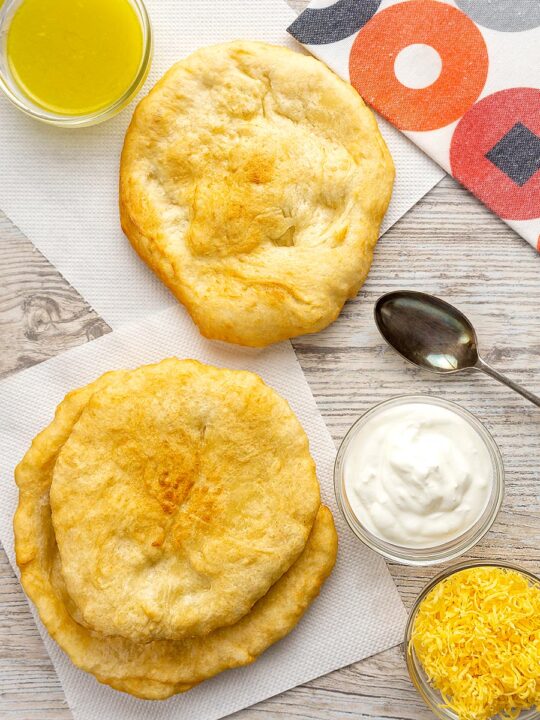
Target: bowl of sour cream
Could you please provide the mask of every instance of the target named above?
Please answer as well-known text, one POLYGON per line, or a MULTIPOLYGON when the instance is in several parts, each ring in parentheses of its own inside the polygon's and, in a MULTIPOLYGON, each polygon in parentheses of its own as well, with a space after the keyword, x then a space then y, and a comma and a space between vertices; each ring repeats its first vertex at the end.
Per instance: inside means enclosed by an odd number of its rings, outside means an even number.
POLYGON ((337 502, 351 529, 366 545, 391 560, 410 565, 430 565, 456 558, 469 550, 488 532, 496 517, 504 496, 504 469, 501 454, 492 436, 477 418, 455 403, 427 395, 412 395, 394 398, 376 405, 359 418, 348 431, 337 453, 334 475, 337 502))

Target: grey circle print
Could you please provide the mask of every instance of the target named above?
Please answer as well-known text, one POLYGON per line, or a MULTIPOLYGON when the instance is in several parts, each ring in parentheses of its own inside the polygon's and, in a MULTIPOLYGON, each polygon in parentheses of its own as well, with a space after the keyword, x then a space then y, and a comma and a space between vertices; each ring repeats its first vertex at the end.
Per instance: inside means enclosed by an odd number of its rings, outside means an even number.
POLYGON ((322 8, 308 8, 289 26, 288 31, 295 39, 304 44, 314 45, 329 44, 342 40, 354 34, 370 20, 379 8, 381 0, 338 0, 333 5, 322 8))
POLYGON ((457 6, 479 25, 503 32, 521 32, 540 26, 540 0, 454 0, 457 6))

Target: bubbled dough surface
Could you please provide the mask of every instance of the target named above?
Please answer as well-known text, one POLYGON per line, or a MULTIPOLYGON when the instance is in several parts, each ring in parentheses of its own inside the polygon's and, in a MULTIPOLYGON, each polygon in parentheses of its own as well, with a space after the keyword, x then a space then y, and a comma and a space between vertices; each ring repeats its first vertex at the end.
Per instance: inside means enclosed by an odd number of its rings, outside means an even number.
POLYGON ((54 420, 35 440, 16 470, 16 480, 19 487, 19 504, 14 522, 17 561, 21 571, 21 581, 27 593, 37 606, 41 619, 49 632, 78 667, 94 674, 100 681, 143 698, 162 699, 187 690, 194 685, 226 669, 250 663, 269 646, 291 630, 314 598, 334 565, 337 549, 337 538, 330 510, 321 506, 304 550, 294 564, 237 624, 217 630, 207 636, 176 641, 156 640, 141 644, 119 637, 106 637, 81 625, 74 617, 74 603, 67 592, 51 519, 49 496, 53 470, 58 454, 88 401, 96 391, 127 376, 122 370, 106 374, 86 387, 68 394, 57 410, 54 420))
POLYGON ((153 366, 144 366, 112 381, 91 396, 59 454, 54 469, 50 494, 53 523, 68 593, 76 605, 79 621, 102 633, 142 641, 158 638, 174 639, 207 633, 242 618, 299 556, 304 547, 320 503, 318 484, 305 433, 286 402, 252 373, 213 368, 197 362, 170 359, 153 366))
POLYGON ((184 304, 205 336, 252 346, 260 346, 324 328, 337 317, 345 301, 355 295, 367 275, 380 226, 390 198, 395 170, 373 115, 353 88, 316 60, 283 48, 260 43, 240 41, 201 49, 173 67, 138 106, 127 133, 121 161, 120 204, 123 229, 138 252, 184 304))

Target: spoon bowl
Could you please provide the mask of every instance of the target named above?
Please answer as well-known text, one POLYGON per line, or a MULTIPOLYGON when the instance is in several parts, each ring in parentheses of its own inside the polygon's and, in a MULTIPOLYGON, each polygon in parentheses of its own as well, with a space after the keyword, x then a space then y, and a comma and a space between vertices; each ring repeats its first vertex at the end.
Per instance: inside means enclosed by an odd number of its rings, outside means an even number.
POLYGON ((375 322, 381 334, 388 344, 406 360, 417 367, 439 374, 449 374, 471 369, 482 371, 511 388, 540 408, 540 398, 511 380, 487 364, 478 353, 476 333, 472 324, 462 312, 448 303, 435 296, 415 291, 399 290, 382 295, 375 304, 374 313, 375 322))
POLYGON ((457 372, 466 368, 475 367, 478 361, 477 338, 473 326, 463 313, 448 303, 436 297, 416 291, 394 291, 381 296, 374 307, 375 322, 382 336, 404 359, 417 366, 432 372, 443 374, 457 372))

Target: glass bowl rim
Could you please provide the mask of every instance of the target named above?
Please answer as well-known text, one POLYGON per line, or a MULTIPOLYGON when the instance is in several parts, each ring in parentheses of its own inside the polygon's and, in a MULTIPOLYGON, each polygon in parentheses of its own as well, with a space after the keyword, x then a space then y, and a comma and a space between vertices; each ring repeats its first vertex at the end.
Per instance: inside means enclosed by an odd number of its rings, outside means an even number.
MULTIPOLYGON (((4 73, 0 70, 0 89, 10 101, 14 105, 25 114, 49 125, 74 128, 98 124, 112 117, 122 110, 135 96, 146 80, 150 67, 153 51, 153 35, 151 21, 144 0, 127 0, 135 10, 141 28, 143 45, 139 68, 135 76, 126 91, 109 105, 93 112, 82 115, 67 115, 52 112, 42 109, 29 98, 25 100, 21 90, 22 98, 13 91, 4 73)), ((7 32, 13 15, 7 16, 21 0, 6 0, 0 8, 0 33, 7 32)), ((0 54, 5 53, 0 46, 0 54)), ((10 83, 16 85, 15 80, 10 83)))
POLYGON ((373 550, 387 559, 401 564, 413 566, 425 566, 434 565, 453 560, 467 552, 479 542, 490 529, 495 521, 503 501, 505 489, 505 474, 502 456, 499 448, 492 435, 483 423, 472 413, 454 401, 427 394, 405 394, 392 397, 375 404, 359 416, 346 433, 338 448, 334 465, 334 489, 337 503, 341 513, 353 533, 365 544, 373 550), (475 523, 467 530, 456 538, 431 548, 407 548, 379 538, 362 525, 348 504, 343 486, 343 463, 348 445, 357 430, 373 415, 388 407, 410 403, 408 402, 433 404, 451 410, 467 421, 476 431, 482 440, 491 457, 493 473, 493 487, 486 507, 475 523))
MULTIPOLYGON (((512 570, 519 573, 525 577, 532 583, 540 587, 540 577, 533 572, 513 562, 501 560, 476 559, 458 562, 451 565, 435 575, 421 590, 408 614, 402 647, 409 676, 414 687, 428 708, 438 717, 442 720, 457 720, 457 715, 440 704, 436 704, 430 694, 438 694, 438 690, 430 685, 424 677, 419 673, 415 663, 421 664, 411 646, 412 630, 420 605, 431 590, 444 580, 462 571, 476 567, 494 567, 512 570)), ((518 718, 525 720, 537 720, 540 716, 540 707, 524 710, 518 718)))

